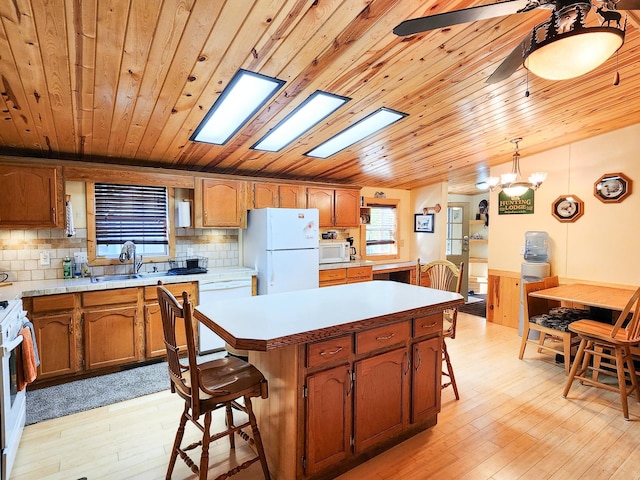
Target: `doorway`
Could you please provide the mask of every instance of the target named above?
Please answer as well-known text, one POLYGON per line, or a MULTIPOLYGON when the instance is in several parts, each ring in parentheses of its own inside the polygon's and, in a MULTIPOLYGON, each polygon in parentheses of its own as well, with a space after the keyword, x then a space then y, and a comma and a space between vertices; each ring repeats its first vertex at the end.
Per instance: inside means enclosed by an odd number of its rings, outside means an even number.
POLYGON ((449 203, 447 207, 447 224, 446 247, 446 259, 457 265, 464 263, 464 269, 461 289, 461 293, 464 297, 466 303, 468 299, 468 281, 469 259, 469 202, 460 202, 458 203, 449 203))

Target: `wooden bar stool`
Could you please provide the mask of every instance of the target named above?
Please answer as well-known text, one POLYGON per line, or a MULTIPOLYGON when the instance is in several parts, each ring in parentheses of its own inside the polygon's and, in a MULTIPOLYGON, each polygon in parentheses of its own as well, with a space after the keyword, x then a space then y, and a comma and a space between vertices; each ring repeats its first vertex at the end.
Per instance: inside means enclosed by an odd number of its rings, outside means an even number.
POLYGON ((235 357, 228 357, 197 364, 192 309, 188 293, 184 291, 182 307, 169 291, 158 284, 157 293, 161 313, 172 393, 176 393, 185 400, 185 406, 179 424, 169 462, 166 479, 170 480, 178 455, 201 480, 207 480, 209 461, 209 444, 228 435, 231 449, 235 448, 235 434, 252 445, 257 452, 255 456, 217 477, 219 479, 224 479, 248 467, 256 461, 260 461, 265 480, 270 478, 265 454, 255 416, 252 409, 251 397, 268 398, 268 383, 260 371, 250 364, 235 357), (182 447, 182 442, 187 421, 191 421, 203 434, 201 441, 182 447), (211 424, 212 412, 225 407, 226 428, 219 433, 211 434, 211 424), (176 340, 176 324, 180 322, 184 323, 187 343, 186 359, 180 360, 181 352, 176 340), (245 412, 249 420, 236 426, 233 414, 234 409, 245 412), (201 445, 201 453, 198 465, 190 458, 188 452, 201 445), (242 430, 248 427, 251 429, 251 436, 242 430))

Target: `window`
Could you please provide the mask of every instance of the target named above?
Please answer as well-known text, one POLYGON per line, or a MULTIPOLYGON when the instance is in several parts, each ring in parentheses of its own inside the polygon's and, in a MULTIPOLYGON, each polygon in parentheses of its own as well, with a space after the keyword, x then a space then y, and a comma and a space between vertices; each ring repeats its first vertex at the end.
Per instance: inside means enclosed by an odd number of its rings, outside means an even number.
POLYGON ((123 244, 127 241, 133 241, 136 245, 137 254, 141 254, 147 257, 169 256, 169 249, 168 196, 167 187, 155 186, 121 185, 101 183, 94 183, 94 193, 95 257, 118 258, 123 244))
POLYGON ((367 203, 370 219, 366 226, 366 251, 365 253, 367 258, 378 257, 397 257, 398 253, 397 238, 398 227, 397 210, 397 201, 394 200, 392 204, 385 204, 367 203))

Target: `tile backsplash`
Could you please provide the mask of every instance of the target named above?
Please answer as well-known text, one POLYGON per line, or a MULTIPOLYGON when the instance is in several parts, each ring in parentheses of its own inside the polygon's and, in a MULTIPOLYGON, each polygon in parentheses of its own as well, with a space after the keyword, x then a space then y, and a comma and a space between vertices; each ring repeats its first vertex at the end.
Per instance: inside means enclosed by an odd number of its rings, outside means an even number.
MULTIPOLYGON (((9 276, 8 281, 25 281, 63 278, 63 259, 67 256, 73 258, 75 252, 87 252, 87 231, 83 228, 77 228, 75 237, 67 237, 64 230, 51 229, 29 230, 0 230, 0 272, 6 272, 9 276), (49 257, 49 265, 41 265, 41 252, 49 257)), ((210 229, 176 228, 176 259, 193 255, 208 258, 208 268, 239 266, 239 231, 235 229, 210 229)), ((90 267, 91 274, 96 275, 129 273, 131 265, 114 265, 90 267)), ((163 263, 144 263, 141 272, 151 272, 155 266, 158 271, 166 271, 169 267, 168 261, 163 263)))

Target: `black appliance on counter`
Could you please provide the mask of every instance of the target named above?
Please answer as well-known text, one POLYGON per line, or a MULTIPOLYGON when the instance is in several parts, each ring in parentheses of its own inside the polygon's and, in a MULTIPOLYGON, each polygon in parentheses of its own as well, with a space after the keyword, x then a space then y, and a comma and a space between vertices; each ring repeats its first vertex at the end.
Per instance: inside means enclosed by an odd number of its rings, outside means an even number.
POLYGON ((208 259, 205 257, 188 257, 190 258, 178 259, 173 259, 169 260, 169 266, 168 275, 186 275, 207 273, 207 265, 208 259))

